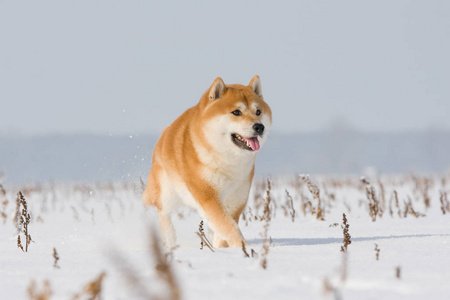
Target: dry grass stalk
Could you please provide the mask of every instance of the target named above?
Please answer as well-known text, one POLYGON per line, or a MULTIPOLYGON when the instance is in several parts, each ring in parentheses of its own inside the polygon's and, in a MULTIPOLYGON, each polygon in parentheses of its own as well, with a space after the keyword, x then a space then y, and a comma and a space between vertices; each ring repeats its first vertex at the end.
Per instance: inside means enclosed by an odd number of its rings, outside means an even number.
POLYGON ((303 212, 304 216, 305 216, 310 213, 314 215, 315 215, 315 209, 312 204, 310 200, 308 198, 303 192, 303 188, 305 185, 304 180, 303 182, 302 176, 298 176, 293 185, 294 185, 295 188, 300 197, 300 210, 303 212))
MULTIPOLYGON (((138 273, 125 258, 118 254, 112 254, 111 258, 116 266, 118 267, 121 274, 124 278, 129 286, 132 287, 132 290, 135 296, 139 295, 139 299, 155 299, 148 289, 149 284, 147 282, 144 284, 141 277, 137 275, 138 273)), ((72 300, 78 299, 77 297, 72 300)))
POLYGON ((258 254, 255 250, 254 252, 254 249, 251 249, 251 257, 254 258, 258 258, 258 254))
POLYGON ((18 235, 17 240, 17 247, 20 248, 24 253, 24 250, 21 242, 20 235, 18 235))
POLYGON ((348 254, 345 250, 342 254, 342 258, 341 275, 341 281, 344 283, 346 280, 348 276, 348 254))
POLYGON ((401 279, 401 267, 399 266, 398 265, 395 269, 396 277, 397 279, 401 279))
POLYGON ((245 244, 246 243, 242 242, 242 250, 244 254, 245 257, 250 257, 250 256, 246 250, 245 244))
POLYGON ((410 214, 414 216, 416 218, 426 215, 419 213, 414 210, 411 198, 409 196, 408 198, 408 202, 404 201, 405 209, 403 213, 403 217, 405 218, 410 214))
POLYGON ((323 281, 323 296, 324 298, 328 296, 328 295, 332 295, 335 300, 340 300, 341 298, 340 293, 337 287, 334 286, 326 276, 323 281))
POLYGON ((267 269, 267 258, 269 250, 269 246, 266 239, 265 239, 263 243, 263 251, 261 255, 261 263, 260 261, 261 266, 263 269, 267 269))
POLYGON ((269 242, 270 244, 268 233, 269 228, 271 219, 271 212, 270 208, 271 198, 271 183, 269 178, 267 178, 267 187, 264 208, 264 212, 261 220, 265 220, 265 224, 264 222, 262 237, 263 235, 263 247, 261 255, 261 260, 260 262, 263 269, 267 269, 267 258, 269 251, 269 242))
POLYGON ((3 224, 7 223, 6 222, 7 216, 4 210, 3 212, 2 210, 1 214, 0 214, 3 221, 3 224))
POLYGON ((379 207, 380 205, 380 208, 381 212, 385 211, 386 203, 385 189, 383 184, 380 179, 379 181, 378 179, 378 183, 380 188, 380 195, 381 199, 379 207))
POLYGON ((100 273, 98 277, 89 283, 85 286, 85 294, 89 296, 88 300, 94 300, 98 299, 99 300, 101 299, 102 287, 103 280, 106 275, 106 272, 102 271, 104 272, 100 273))
POLYGON ((286 196, 286 209, 289 213, 291 217, 292 222, 296 221, 295 220, 295 211, 293 202, 293 198, 292 197, 287 190, 285 190, 286 196))
POLYGON ((395 191, 394 189, 393 194, 395 201, 395 205, 397 209, 397 213, 400 218, 401 218, 402 214, 400 207, 399 202, 398 194, 396 190, 395 191))
POLYGON ((272 214, 270 206, 272 202, 271 199, 271 182, 269 178, 267 178, 267 184, 266 195, 264 199, 264 207, 263 214, 261 218, 261 221, 265 220, 266 221, 270 221, 271 219, 271 214, 272 214))
POLYGON ((28 213, 28 209, 26 201, 22 193, 19 190, 17 197, 16 203, 19 203, 18 213, 16 210, 16 213, 18 217, 18 230, 19 230, 17 243, 19 248, 23 249, 20 238, 20 233, 21 231, 24 235, 25 239, 25 252, 29 251, 28 250, 28 246, 31 242, 32 240, 28 230, 28 226, 30 222, 31 218, 30 214, 28 213), (20 207, 22 207, 21 211, 20 207))
POLYGON ((203 250, 203 247, 206 246, 213 252, 214 252, 213 247, 211 243, 206 236, 204 232, 203 225, 203 221, 202 219, 199 225, 199 230, 196 232, 195 232, 200 239, 201 241, 200 250, 203 250))
POLYGON ((376 257, 377 262, 379 260, 380 250, 378 247, 378 244, 375 243, 375 247, 376 257))
POLYGON ((396 191, 394 190, 392 195, 391 196, 389 200, 389 213, 392 218, 393 216, 394 211, 393 213, 392 203, 394 198, 397 198, 397 204, 398 202, 398 196, 396 191))
POLYGON ((379 201, 376 196, 376 194, 375 189, 365 177, 363 177, 360 179, 363 184, 365 184, 366 194, 369 204, 368 203, 369 209, 369 215, 371 216, 372 220, 372 221, 376 221, 376 219, 378 215, 381 217, 383 213, 381 207, 380 209, 379 201))
POLYGON ((55 247, 54 249, 53 247, 53 255, 52 255, 54 259, 54 268, 60 268, 57 263, 58 263, 59 259, 60 259, 58 254, 55 247))
POLYGON ((50 284, 47 280, 43 282, 43 286, 40 290, 36 285, 36 283, 33 279, 33 281, 31 281, 27 289, 29 299, 32 300, 49 300, 53 293, 51 289, 51 285, 50 284))
POLYGON ((6 212, 6 208, 9 202, 8 201, 6 197, 6 192, 1 184, 0 185, 0 200, 2 204, 2 208, 1 217, 3 221, 4 225, 6 222, 7 216, 6 212))
POLYGON ((172 300, 177 300, 181 299, 181 291, 178 283, 173 272, 170 263, 166 260, 167 256, 165 256, 160 245, 157 235, 156 231, 152 228, 151 234, 152 236, 151 247, 153 250, 153 256, 157 262, 156 269, 160 278, 165 282, 168 287, 169 293, 168 297, 165 299, 172 300))
POLYGON ((430 206, 430 200, 429 193, 429 189, 431 185, 431 181, 429 178, 425 178, 423 179, 422 190, 422 195, 425 205, 426 208, 429 208, 430 206))
POLYGON ((74 206, 71 206, 71 207, 73 214, 74 219, 78 222, 80 222, 80 218, 77 210, 74 206))
POLYGON ((14 225, 16 229, 17 234, 20 234, 21 230, 20 221, 21 217, 20 206, 20 201, 19 197, 16 197, 16 204, 15 213, 13 219, 14 225))
POLYGON ((248 226, 248 222, 254 221, 258 220, 258 217, 254 215, 253 215, 251 207, 247 207, 247 208, 244 213, 241 214, 243 221, 245 221, 246 226, 248 226))
POLYGON ((85 285, 83 289, 80 293, 74 295, 73 300, 76 300, 83 296, 88 300, 101 300, 102 289, 102 285, 105 275, 106 277, 106 271, 105 273, 104 271, 100 273, 98 277, 85 285))
POLYGON ((257 214, 261 206, 265 205, 264 204, 263 192, 265 188, 264 187, 264 181, 260 180, 262 181, 256 181, 254 185, 255 190, 253 203, 254 205, 255 210, 255 214, 257 214))
POLYGON ((371 187, 366 187, 366 194, 369 201, 369 206, 370 216, 372 217, 372 221, 376 221, 376 218, 379 212, 380 212, 379 203, 375 193, 375 190, 373 186, 369 186, 371 187))
POLYGON ((430 188, 432 184, 432 180, 428 178, 421 178, 418 176, 413 175, 412 178, 415 184, 415 190, 419 192, 421 195, 423 199, 426 208, 430 208, 430 198, 428 193, 430 188))
POLYGON ((347 221, 348 221, 346 217, 345 212, 343 215, 343 225, 341 225, 341 227, 343 230, 343 246, 341 246, 341 252, 347 253, 347 248, 351 243, 351 236, 349 233, 349 226, 350 226, 347 221))
POLYGON ((440 207, 443 214, 447 214, 445 213, 448 212, 450 213, 450 203, 448 199, 447 192, 441 191, 440 192, 440 199, 441 207, 440 207))
POLYGON ((320 195, 320 190, 317 185, 314 184, 310 179, 308 174, 303 174, 299 176, 307 185, 308 189, 312 195, 314 199, 317 199, 318 201, 317 207, 316 211, 313 211, 313 215, 314 213, 316 214, 316 218, 323 221, 325 220, 325 213, 322 207, 322 205, 320 195))
POLYGON ((306 215, 306 214, 310 212, 311 214, 315 214, 315 209, 314 209, 312 204, 306 196, 302 193, 301 194, 301 210, 303 213, 305 217, 306 215))

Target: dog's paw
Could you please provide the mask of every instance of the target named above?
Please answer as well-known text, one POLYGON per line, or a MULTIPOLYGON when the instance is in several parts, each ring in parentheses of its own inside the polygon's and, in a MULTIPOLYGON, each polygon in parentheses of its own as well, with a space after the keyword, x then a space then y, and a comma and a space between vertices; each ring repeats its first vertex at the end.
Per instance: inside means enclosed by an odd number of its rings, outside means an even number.
POLYGON ((176 235, 165 232, 161 234, 161 244, 167 249, 171 249, 175 247, 176 247, 176 235))
POLYGON ((249 245, 245 239, 238 239, 236 240, 231 242, 231 240, 229 243, 230 247, 238 248, 247 247, 245 248, 249 247, 249 245))
POLYGON ((223 240, 214 240, 213 245, 214 248, 225 248, 229 247, 229 245, 227 241, 223 240))

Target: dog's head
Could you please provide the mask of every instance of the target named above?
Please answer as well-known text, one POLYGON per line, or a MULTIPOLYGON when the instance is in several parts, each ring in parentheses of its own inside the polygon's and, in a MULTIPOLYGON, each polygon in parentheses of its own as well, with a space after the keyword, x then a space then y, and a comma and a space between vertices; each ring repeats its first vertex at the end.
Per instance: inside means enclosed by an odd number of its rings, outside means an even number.
POLYGON ((203 125, 203 131, 208 143, 215 149, 220 152, 231 152, 237 154, 244 154, 256 153, 265 142, 272 123, 272 118, 271 109, 264 100, 262 94, 261 82, 259 76, 255 75, 250 82, 248 86, 238 84, 226 85, 220 77, 215 79, 209 90, 205 93, 201 100, 203 125))

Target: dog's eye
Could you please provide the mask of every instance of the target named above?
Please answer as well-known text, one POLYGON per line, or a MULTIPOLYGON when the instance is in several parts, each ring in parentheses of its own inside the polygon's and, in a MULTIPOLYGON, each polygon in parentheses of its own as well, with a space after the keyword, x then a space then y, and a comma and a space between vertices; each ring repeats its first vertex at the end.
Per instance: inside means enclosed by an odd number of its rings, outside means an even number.
POLYGON ((239 110, 235 110, 231 113, 236 116, 241 116, 242 114, 243 113, 239 110))
POLYGON ((256 114, 258 117, 261 113, 261 111, 259 110, 258 111, 257 109, 256 114))

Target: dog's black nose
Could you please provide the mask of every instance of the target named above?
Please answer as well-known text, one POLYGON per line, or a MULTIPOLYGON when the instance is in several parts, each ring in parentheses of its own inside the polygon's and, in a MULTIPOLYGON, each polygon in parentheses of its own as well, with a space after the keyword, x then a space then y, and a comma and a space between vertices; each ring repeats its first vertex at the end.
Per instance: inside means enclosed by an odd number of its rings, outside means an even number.
POLYGON ((262 133, 263 135, 264 129, 265 128, 263 124, 259 123, 255 123, 253 126, 253 128, 257 134, 261 135, 262 133))

